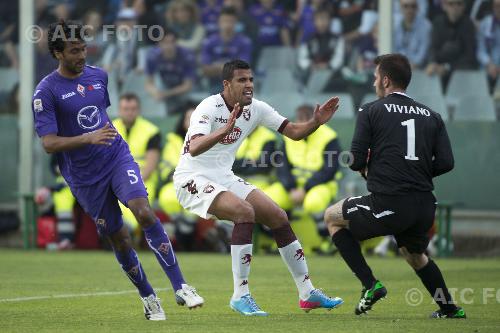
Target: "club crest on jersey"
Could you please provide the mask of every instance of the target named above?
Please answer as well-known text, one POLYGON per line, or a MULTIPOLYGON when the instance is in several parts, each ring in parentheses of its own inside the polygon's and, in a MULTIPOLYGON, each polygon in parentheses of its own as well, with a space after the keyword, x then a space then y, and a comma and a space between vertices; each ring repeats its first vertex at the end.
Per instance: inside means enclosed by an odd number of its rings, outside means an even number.
POLYGON ((85 87, 83 85, 79 84, 78 83, 77 88, 78 94, 79 92, 81 96, 84 97, 85 97, 85 87))
POLYGON ((227 134, 223 139, 218 142, 224 145, 226 145, 231 144, 235 142, 241 137, 242 131, 239 127, 234 127, 231 133, 227 134))
POLYGON ((251 115, 250 108, 245 108, 247 109, 243 109, 243 114, 242 112, 243 118, 247 121, 249 121, 251 117, 251 115))
POLYGON ((208 194, 213 192, 215 189, 213 185, 209 184, 205 186, 203 190, 203 192, 208 194))
POLYGON ((101 117, 99 109, 95 106, 86 106, 79 111, 77 115, 77 121, 80 127, 86 130, 92 130, 98 127, 101 122, 101 117))
POLYGON ((165 254, 169 254, 168 253, 170 250, 170 243, 161 243, 159 247, 158 246, 158 251, 159 251, 165 254))

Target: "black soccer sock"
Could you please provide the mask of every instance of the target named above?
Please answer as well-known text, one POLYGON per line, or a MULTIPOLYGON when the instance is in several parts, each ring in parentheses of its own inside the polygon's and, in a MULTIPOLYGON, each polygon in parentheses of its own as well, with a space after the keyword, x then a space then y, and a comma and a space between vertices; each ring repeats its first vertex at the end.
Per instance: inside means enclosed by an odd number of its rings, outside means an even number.
POLYGON ((449 313, 455 311, 457 308, 453 301, 451 296, 449 292, 439 267, 435 264, 433 260, 429 258, 427 265, 420 269, 415 271, 418 276, 435 301, 444 312, 449 313))
POLYGON ((365 288, 370 289, 376 280, 370 268, 366 262, 362 254, 360 244, 353 236, 350 230, 343 228, 335 233, 332 237, 333 242, 339 251, 344 260, 350 268, 362 283, 365 288))

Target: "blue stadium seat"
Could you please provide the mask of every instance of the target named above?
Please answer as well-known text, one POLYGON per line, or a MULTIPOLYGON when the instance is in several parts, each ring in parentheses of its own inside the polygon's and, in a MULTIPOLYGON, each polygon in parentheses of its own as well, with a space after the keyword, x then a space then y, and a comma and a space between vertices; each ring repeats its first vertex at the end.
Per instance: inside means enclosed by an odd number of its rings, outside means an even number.
POLYGON ((467 95, 461 97, 457 106, 454 113, 454 120, 466 120, 489 121, 496 121, 496 116, 495 107, 492 98, 489 96, 467 95))
POLYGON ((264 94, 268 94, 268 92, 285 92, 293 94, 299 91, 300 84, 298 79, 294 77, 293 73, 290 69, 282 68, 277 68, 268 70, 260 84, 257 84, 257 90, 264 94))
POLYGON ((443 91, 440 78, 435 75, 431 76, 427 75, 424 71, 419 70, 415 70, 412 74, 412 78, 410 84, 407 89, 407 93, 411 96, 416 94, 425 95, 443 95, 443 91))
POLYGON ((323 69, 325 70, 313 70, 307 82, 305 93, 307 94, 311 93, 312 94, 322 93, 331 76, 332 76, 332 70, 328 69, 323 69))
POLYGON ((264 73, 271 69, 284 68, 294 68, 296 64, 296 52, 294 48, 287 47, 281 46, 270 46, 262 49, 257 63, 257 70, 264 73))

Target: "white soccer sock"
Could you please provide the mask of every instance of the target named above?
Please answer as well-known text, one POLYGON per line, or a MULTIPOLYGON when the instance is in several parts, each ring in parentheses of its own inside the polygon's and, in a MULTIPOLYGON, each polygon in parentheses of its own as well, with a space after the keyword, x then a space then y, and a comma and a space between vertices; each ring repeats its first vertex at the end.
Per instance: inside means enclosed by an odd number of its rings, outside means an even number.
POLYGON ((245 244, 243 245, 231 245, 232 268, 233 276, 234 288, 234 292, 232 298, 234 300, 240 299, 243 296, 249 294, 248 278, 250 271, 250 265, 252 258, 252 254, 253 244, 245 244))
POLYGON ((297 239, 295 241, 282 248, 279 248, 279 251, 283 260, 286 264, 296 284, 299 293, 299 297, 303 300, 305 300, 309 297, 310 293, 314 288, 312 283, 309 277, 308 269, 305 257, 300 243, 297 239))

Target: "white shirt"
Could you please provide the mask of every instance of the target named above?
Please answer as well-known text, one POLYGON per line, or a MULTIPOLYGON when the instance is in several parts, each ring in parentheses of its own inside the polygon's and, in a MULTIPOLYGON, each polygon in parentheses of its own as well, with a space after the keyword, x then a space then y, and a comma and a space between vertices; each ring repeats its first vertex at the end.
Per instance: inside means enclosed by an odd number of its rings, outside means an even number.
POLYGON ((189 174, 211 175, 217 178, 232 175, 232 166, 235 159, 236 152, 243 141, 257 126, 262 125, 274 130, 281 132, 285 127, 288 122, 286 118, 279 114, 276 110, 266 103, 253 98, 251 104, 243 108, 241 115, 237 118, 233 131, 204 153, 194 157, 189 152, 189 143, 192 136, 199 134, 207 135, 226 125, 231 112, 220 94, 210 96, 202 101, 191 115, 190 125, 186 135, 183 148, 181 152, 181 157, 175 171, 174 176, 182 176, 189 174))

